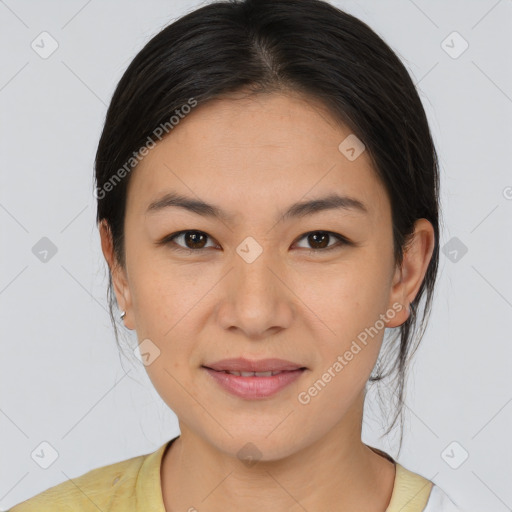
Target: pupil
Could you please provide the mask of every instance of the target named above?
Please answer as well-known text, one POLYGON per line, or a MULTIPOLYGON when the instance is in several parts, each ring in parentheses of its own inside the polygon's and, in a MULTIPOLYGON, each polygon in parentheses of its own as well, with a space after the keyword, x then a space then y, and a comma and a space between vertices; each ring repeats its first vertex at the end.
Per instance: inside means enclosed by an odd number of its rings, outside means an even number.
POLYGON ((328 234, 323 232, 319 232, 317 233, 311 234, 308 236, 309 242, 313 247, 318 248, 322 248, 327 246, 328 234), (318 237, 323 238, 323 241, 318 244, 318 237))
POLYGON ((188 247, 190 245, 189 242, 191 242, 192 247, 190 248, 202 248, 204 245, 204 240, 205 238, 203 234, 199 233, 188 232, 185 236, 185 240, 188 247), (200 243, 200 241, 198 245, 198 240, 199 238, 203 238, 203 244, 200 243))

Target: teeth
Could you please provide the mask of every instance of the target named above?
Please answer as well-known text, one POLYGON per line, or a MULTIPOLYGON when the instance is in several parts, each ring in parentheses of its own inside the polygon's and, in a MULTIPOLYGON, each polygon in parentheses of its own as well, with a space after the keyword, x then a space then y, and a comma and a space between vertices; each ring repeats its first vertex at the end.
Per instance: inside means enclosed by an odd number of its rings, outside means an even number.
POLYGON ((246 377, 254 377, 252 376, 261 377, 269 377, 283 372, 279 371, 272 371, 260 372, 230 371, 225 371, 225 373, 228 373, 232 375, 246 377))

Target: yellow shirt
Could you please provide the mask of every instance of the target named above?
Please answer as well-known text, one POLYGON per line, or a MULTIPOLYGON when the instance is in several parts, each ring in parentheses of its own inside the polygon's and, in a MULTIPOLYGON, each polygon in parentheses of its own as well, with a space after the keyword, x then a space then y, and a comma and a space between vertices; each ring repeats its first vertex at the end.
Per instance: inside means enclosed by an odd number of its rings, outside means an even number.
MULTIPOLYGON (((83 475, 61 483, 11 508, 8 512, 99 512, 165 512, 162 495, 160 473, 162 457, 168 445, 177 438, 173 438, 154 452, 91 470, 83 475)), ((408 470, 395 461, 387 454, 375 448, 371 449, 386 457, 396 464, 396 475, 391 499, 386 512, 418 512, 423 511, 428 501, 433 483, 421 476, 408 470)))

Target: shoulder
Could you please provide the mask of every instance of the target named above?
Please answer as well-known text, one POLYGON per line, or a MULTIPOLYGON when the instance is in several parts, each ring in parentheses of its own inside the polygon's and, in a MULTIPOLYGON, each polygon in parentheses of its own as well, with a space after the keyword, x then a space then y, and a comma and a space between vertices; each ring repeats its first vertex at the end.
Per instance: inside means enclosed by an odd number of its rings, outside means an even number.
POLYGON ((112 501, 119 497, 120 492, 125 494, 133 486, 134 480, 145 456, 139 456, 127 460, 94 469, 80 476, 65 481, 46 490, 11 508, 8 512, 46 512, 52 510, 58 510, 62 512, 69 512, 79 510, 87 511, 110 510, 112 501))
POLYGON ((395 484, 392 496, 391 501, 386 512, 466 512, 457 506, 441 488, 428 479, 419 474, 409 470, 396 462, 396 473, 395 484))
POLYGON ((431 491, 429 499, 427 505, 424 510, 424 512, 466 512, 465 510, 456 505, 442 489, 438 486, 434 484, 431 491))
POLYGON ((395 470, 396 468, 395 480, 391 499, 386 512, 422 512, 428 501, 433 484, 430 480, 417 473, 410 471, 399 463, 395 461, 395 470))
MULTIPOLYGON (((159 466, 161 455, 166 447, 166 443, 153 453, 142 455, 91 470, 83 475, 68 480, 54 486, 12 507, 8 512, 48 512, 57 510, 61 512, 78 512, 118 511, 129 512, 136 504, 136 491, 143 493, 148 489, 148 478, 154 475, 159 466)), ((152 485, 160 485, 159 478, 158 481, 152 481, 152 485)))

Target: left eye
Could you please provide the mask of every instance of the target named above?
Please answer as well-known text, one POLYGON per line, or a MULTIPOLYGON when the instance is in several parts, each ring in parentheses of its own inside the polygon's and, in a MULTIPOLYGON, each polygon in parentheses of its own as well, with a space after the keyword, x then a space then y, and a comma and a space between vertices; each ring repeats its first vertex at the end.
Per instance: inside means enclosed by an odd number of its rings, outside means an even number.
POLYGON ((324 252, 331 250, 349 243, 349 241, 341 235, 327 231, 313 231, 302 236, 301 239, 306 238, 307 243, 312 244, 314 249, 310 249, 310 252, 316 252, 320 250, 324 252), (329 239, 334 238, 339 242, 332 245, 327 245, 329 239))
MULTIPOLYGON (((207 248, 206 241, 210 236, 203 232, 195 230, 185 230, 165 237, 156 244, 161 245, 170 244, 174 245, 173 250, 190 252, 195 251, 199 251, 207 248), (181 245, 175 241, 181 238, 185 246, 181 245)), ((321 251, 325 252, 344 245, 350 245, 351 242, 339 234, 327 231, 314 231, 303 234, 298 240, 306 239, 307 243, 313 245, 308 252, 317 252, 321 251), (338 243, 329 245, 328 243, 331 238, 337 239, 338 243)))

